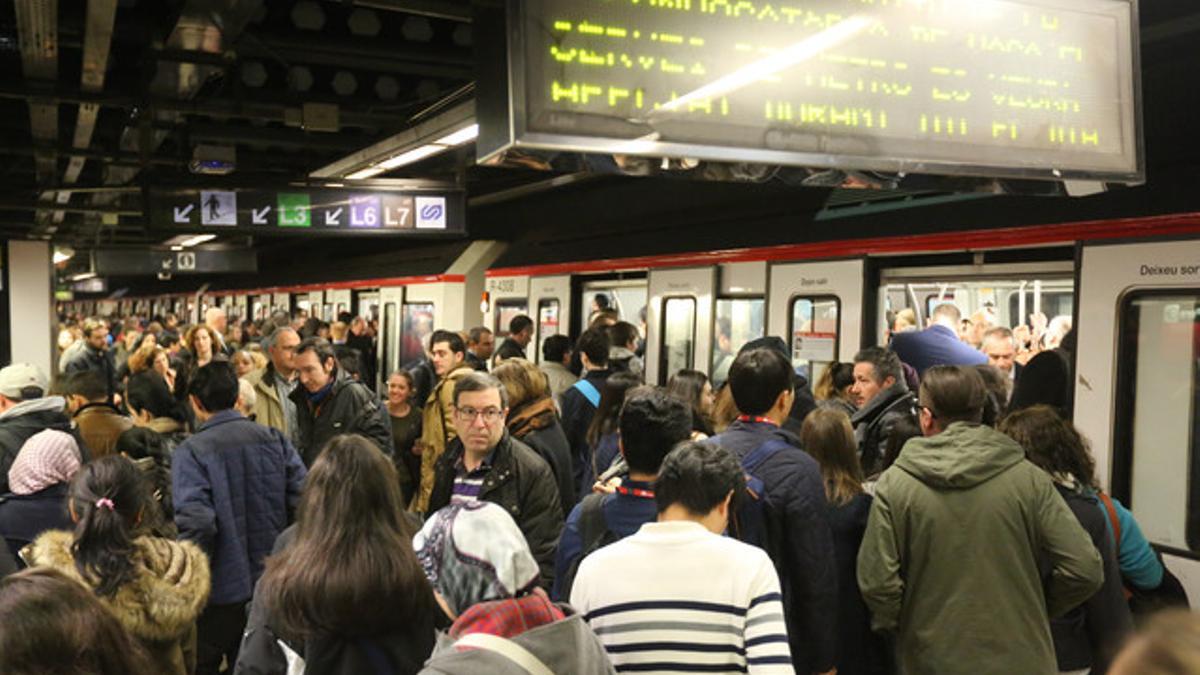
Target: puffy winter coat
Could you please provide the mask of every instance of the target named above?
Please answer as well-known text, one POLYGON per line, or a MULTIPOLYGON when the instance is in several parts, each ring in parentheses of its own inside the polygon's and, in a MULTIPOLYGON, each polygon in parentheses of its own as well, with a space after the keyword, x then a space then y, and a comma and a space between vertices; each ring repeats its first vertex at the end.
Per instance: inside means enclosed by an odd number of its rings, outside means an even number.
POLYGON ((172 458, 173 499, 180 538, 195 541, 211 558, 214 581, 212 604, 230 604, 247 600, 252 596, 254 584, 264 570, 264 561, 278 535, 292 520, 298 503, 306 471, 296 451, 278 430, 260 425, 229 409, 215 414, 177 448, 172 458))
MULTIPOLYGON (((135 571, 134 579, 118 588, 113 597, 99 596, 100 600, 145 648, 156 666, 154 672, 169 675, 189 675, 195 668, 196 620, 206 604, 211 586, 208 559, 198 547, 189 542, 179 542, 153 537, 140 537, 134 540, 133 560, 135 571)), ((51 567, 89 588, 94 588, 94 583, 84 579, 77 568, 71 551, 73 535, 64 531, 52 531, 44 534, 26 549, 25 555, 32 565, 51 567)))

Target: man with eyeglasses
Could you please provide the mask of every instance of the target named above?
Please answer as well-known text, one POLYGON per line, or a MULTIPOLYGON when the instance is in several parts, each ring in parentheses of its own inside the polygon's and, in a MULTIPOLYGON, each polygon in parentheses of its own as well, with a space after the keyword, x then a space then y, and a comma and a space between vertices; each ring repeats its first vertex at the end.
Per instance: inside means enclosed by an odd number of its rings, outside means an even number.
POLYGON ((555 550, 563 524, 564 514, 553 472, 547 463, 532 449, 509 435, 506 429, 507 392, 498 379, 488 373, 472 372, 458 379, 454 385, 453 416, 457 437, 435 464, 435 476, 427 513, 432 514, 449 504, 482 501, 492 502, 504 508, 519 526, 541 570, 540 585, 549 590, 553 582, 555 550))
POLYGON ((277 328, 262 341, 270 358, 267 368, 249 373, 245 378, 255 390, 256 400, 253 410, 255 421, 280 430, 295 446, 299 447, 297 406, 289 397, 299 384, 295 367, 296 350, 300 342, 299 334, 289 326, 277 328))

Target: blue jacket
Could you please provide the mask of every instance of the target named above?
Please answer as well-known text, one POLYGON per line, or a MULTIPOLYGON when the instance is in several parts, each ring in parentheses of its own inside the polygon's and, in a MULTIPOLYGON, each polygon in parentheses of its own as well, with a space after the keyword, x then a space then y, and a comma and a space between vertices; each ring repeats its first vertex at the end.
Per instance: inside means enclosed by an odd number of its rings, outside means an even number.
POLYGON ((172 460, 175 518, 180 538, 194 541, 209 555, 212 573, 212 589, 209 601, 212 605, 232 604, 250 599, 255 583, 263 571, 265 557, 271 552, 275 539, 290 523, 297 507, 306 471, 300 457, 289 441, 276 429, 257 424, 233 410, 224 410, 214 415, 176 449, 172 460))
POLYGON ((773 436, 784 439, 793 447, 773 453, 755 469, 755 477, 762 480, 768 506, 767 518, 775 523, 769 530, 779 534, 768 542, 767 552, 771 557, 780 578, 792 657, 797 673, 826 672, 835 666, 837 645, 838 575, 826 499, 819 464, 799 447, 799 441, 794 435, 770 423, 737 420, 722 433, 708 440, 732 452, 740 460, 773 436))
POLYGON ((958 339, 957 335, 948 327, 936 324, 924 330, 898 333, 893 335, 890 347, 902 361, 916 369, 919 375, 923 375, 926 370, 935 365, 985 365, 989 362, 985 354, 958 339))
MULTIPOLYGON (((603 497, 601 508, 607 528, 620 540, 637 532, 644 523, 656 521, 657 509, 654 499, 630 494, 610 494, 603 497)), ((583 553, 583 546, 581 521, 582 501, 571 509, 557 547, 555 582, 552 595, 555 599, 565 602, 568 594, 561 584, 574 563, 583 553)), ((624 480, 623 487, 652 490, 652 484, 629 480, 624 480)))
MULTIPOLYGON (((574 482, 577 490, 576 501, 590 493, 595 476, 592 467, 591 449, 587 439, 587 432, 597 409, 576 387, 572 386, 562 393, 560 400, 561 413, 560 419, 572 452, 574 482)), ((599 392, 603 392, 605 383, 611 371, 605 369, 586 372, 582 379, 591 383, 599 392)))
MULTIPOLYGON (((59 483, 28 495, 8 494, 0 497, 0 534, 4 539, 11 554, 19 560, 19 553, 22 548, 31 543, 42 533, 51 530, 71 530, 75 528, 70 518, 67 508, 68 483, 59 483)), ((18 566, 23 567, 19 561, 18 566)))

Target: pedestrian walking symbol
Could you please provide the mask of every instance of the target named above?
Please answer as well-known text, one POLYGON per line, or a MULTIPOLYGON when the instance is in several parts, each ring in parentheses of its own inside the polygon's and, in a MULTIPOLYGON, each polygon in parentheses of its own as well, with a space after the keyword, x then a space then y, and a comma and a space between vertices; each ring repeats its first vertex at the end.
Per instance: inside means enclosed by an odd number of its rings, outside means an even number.
POLYGON ((231 191, 201 191, 201 221, 202 225, 219 226, 236 226, 237 220, 236 193, 231 191))
POLYGON ((278 225, 282 227, 311 227, 311 201, 308 193, 278 193, 278 225))

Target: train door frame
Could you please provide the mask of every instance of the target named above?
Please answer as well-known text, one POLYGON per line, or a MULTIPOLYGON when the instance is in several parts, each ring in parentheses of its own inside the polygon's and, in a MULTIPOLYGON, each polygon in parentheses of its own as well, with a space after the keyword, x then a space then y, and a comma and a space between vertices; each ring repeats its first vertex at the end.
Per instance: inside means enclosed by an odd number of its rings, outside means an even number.
POLYGON ((379 307, 379 333, 376 346, 377 351, 378 375, 377 387, 382 389, 391 373, 405 365, 401 363, 399 347, 403 329, 402 323, 405 298, 405 286, 389 286, 378 289, 379 307), (388 305, 394 306, 389 316, 388 305))
POLYGON ((536 363, 540 363, 542 356, 542 346, 545 338, 558 334, 569 335, 571 312, 571 277, 567 275, 531 277, 529 284, 529 306, 534 323, 534 336, 531 342, 533 354, 530 358, 536 363), (549 305, 543 317, 543 303, 556 302, 557 308, 551 313, 549 305), (549 325, 552 319, 556 328, 553 333, 544 330, 544 326, 549 325))
MULTIPOLYGON (((767 334, 784 337, 793 365, 796 360, 797 346, 793 314, 796 301, 808 298, 812 300, 814 309, 817 303, 834 297, 837 302, 837 333, 833 336, 832 355, 836 361, 852 361, 855 353, 862 347, 869 332, 867 306, 867 259, 863 257, 830 260, 777 262, 769 265, 767 287, 767 334)), ((809 331, 812 335, 801 336, 800 353, 809 357, 803 360, 818 363, 827 362, 823 359, 811 358, 819 350, 823 352, 827 349, 828 334, 809 331)), ((814 367, 810 375, 813 385, 819 375, 814 367)))
POLYGON ((291 315, 291 309, 292 311, 290 293, 286 292, 273 292, 271 304, 273 311, 277 310, 281 310, 291 315))
MULTIPOLYGON (((596 284, 603 284, 609 286, 628 287, 632 288, 640 286, 646 288, 647 308, 649 303, 648 271, 643 269, 597 274, 571 274, 570 279, 570 291, 569 316, 573 318, 573 322, 569 324, 567 333, 572 340, 576 340, 587 327, 586 323, 591 313, 588 295, 592 293, 596 284), (576 321, 583 325, 576 325, 576 321)), ((647 333, 651 328, 647 322, 647 333)))
POLYGON ((717 294, 717 266, 712 266, 698 267, 668 268, 650 270, 647 280, 647 338, 644 362, 646 383, 664 385, 671 374, 667 366, 664 341, 667 316, 664 310, 673 299, 689 299, 694 300, 692 352, 685 367, 708 373, 711 357, 715 298, 717 294))
MULTIPOLYGON (((529 316, 530 310, 530 276, 521 275, 515 276, 492 277, 486 278, 486 288, 488 295, 488 302, 487 311, 483 313, 484 326, 493 332, 497 344, 508 335, 507 327, 499 324, 500 307, 524 302, 525 309, 523 313, 529 316)), ((529 359, 529 351, 527 347, 525 357, 529 359)))
POLYGON ((334 289, 325 291, 326 300, 331 306, 331 311, 330 316, 327 320, 332 323, 338 320, 338 316, 343 312, 352 313, 352 295, 350 289, 334 289))
MULTIPOLYGON (((1129 316, 1123 311, 1132 300, 1181 293, 1200 296, 1200 243, 1193 239, 1181 241, 1121 242, 1090 242, 1079 245, 1079 292, 1077 298, 1074 400, 1074 422, 1084 436, 1090 440, 1099 480, 1134 513, 1149 541, 1158 549, 1193 599, 1200 591, 1200 552, 1162 543, 1156 534, 1158 515, 1147 513, 1134 498, 1134 410, 1125 406, 1136 398, 1136 381, 1130 382, 1132 362, 1122 350, 1126 345, 1129 316)), ((1168 462, 1157 462, 1173 477, 1184 475, 1184 541, 1189 540, 1189 520, 1197 492, 1191 466, 1175 466, 1168 462)), ((1155 485, 1155 499, 1165 499, 1172 486, 1162 481, 1155 485)), ((1188 463, 1196 461, 1189 449, 1181 448, 1178 453, 1188 463)), ((1195 434, 1194 390, 1191 432, 1195 434)), ((1168 387, 1168 382, 1155 380, 1156 386, 1168 387)), ((1163 325, 1170 323, 1164 310, 1163 325)), ((1160 362, 1166 357, 1157 351, 1160 362)))

